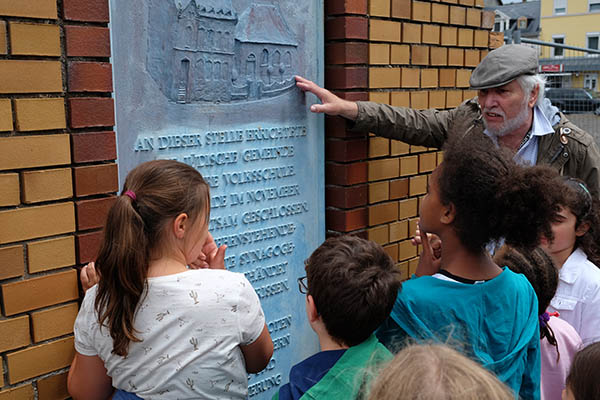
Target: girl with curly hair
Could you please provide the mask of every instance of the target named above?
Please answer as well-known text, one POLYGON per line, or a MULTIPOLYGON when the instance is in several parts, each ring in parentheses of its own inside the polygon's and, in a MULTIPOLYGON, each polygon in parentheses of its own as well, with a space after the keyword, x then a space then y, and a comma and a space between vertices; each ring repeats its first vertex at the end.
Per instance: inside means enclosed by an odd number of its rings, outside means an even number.
POLYGON ((471 138, 467 141, 459 138, 449 141, 445 148, 443 163, 437 167, 429 179, 428 192, 420 203, 420 233, 423 249, 415 275, 405 283, 397 298, 391 315, 379 332, 383 343, 392 347, 407 336, 417 340, 460 344, 459 350, 494 373, 520 397, 536 399, 540 397, 540 347, 537 298, 533 289, 525 277, 495 263, 486 249, 487 243, 504 238, 506 243, 531 248, 537 245, 543 236, 552 237, 551 223, 556 217, 557 209, 554 189, 547 184, 559 175, 556 171, 548 167, 526 167, 517 165, 512 159, 512 154, 495 146, 488 138, 471 138), (433 251, 427 233, 437 234, 442 244, 440 257, 433 251))

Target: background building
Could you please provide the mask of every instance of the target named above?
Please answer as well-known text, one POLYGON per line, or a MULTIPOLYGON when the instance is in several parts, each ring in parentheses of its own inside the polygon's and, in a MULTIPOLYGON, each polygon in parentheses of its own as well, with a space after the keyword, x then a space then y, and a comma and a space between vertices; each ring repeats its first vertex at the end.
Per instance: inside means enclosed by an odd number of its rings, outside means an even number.
MULTIPOLYGON (((569 45, 584 48, 599 49, 600 28, 600 0, 541 0, 541 30, 540 37, 542 41, 569 45)), ((557 87, 573 87, 589 89, 598 93, 598 72, 600 68, 600 55, 590 55, 583 52, 547 47, 543 47, 540 56, 540 64, 549 77, 550 86, 557 87)))

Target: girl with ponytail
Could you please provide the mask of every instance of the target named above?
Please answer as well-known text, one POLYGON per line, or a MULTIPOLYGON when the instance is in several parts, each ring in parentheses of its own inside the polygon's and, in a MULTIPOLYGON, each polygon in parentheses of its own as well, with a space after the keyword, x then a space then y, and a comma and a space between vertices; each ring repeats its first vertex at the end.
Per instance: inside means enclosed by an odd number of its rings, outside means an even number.
POLYGON ((558 272, 552 259, 545 251, 538 247, 530 251, 504 246, 495 254, 494 259, 497 264, 506 266, 516 273, 523 274, 531 284, 537 294, 541 345, 541 400, 561 400, 561 394, 564 389, 568 372, 577 351, 583 347, 581 338, 572 326, 567 322, 558 317, 557 313, 548 313, 547 310, 558 286, 558 272))
POLYGON ((420 201, 420 236, 423 248, 415 275, 403 284, 389 319, 379 331, 382 341, 392 347, 407 337, 426 342, 435 341, 459 346, 458 350, 475 360, 494 373, 520 397, 536 399, 540 397, 540 344, 536 294, 526 278, 494 263, 486 248, 490 242, 504 238, 506 243, 532 248, 538 244, 542 236, 552 235, 551 226, 557 211, 552 187, 547 183, 557 176, 557 172, 547 167, 525 167, 517 165, 509 152, 499 148, 486 137, 461 139, 459 135, 448 135, 452 138, 444 148, 444 160, 430 176, 427 195, 420 201), (441 241, 441 254, 433 250, 427 233, 435 234, 441 241))
POLYGON ((87 291, 74 326, 76 355, 69 372, 68 383, 69 393, 76 399, 107 399, 118 388, 114 398, 140 398, 147 399, 170 398, 247 398, 247 372, 259 372, 266 366, 272 354, 273 347, 258 297, 244 275, 226 271, 224 266, 225 246, 217 247, 208 230, 210 207, 209 188, 199 172, 190 166, 171 160, 156 160, 141 164, 127 175, 122 194, 118 196, 107 217, 102 244, 95 265, 99 282, 87 291), (188 266, 201 263, 204 268, 191 270, 188 266))

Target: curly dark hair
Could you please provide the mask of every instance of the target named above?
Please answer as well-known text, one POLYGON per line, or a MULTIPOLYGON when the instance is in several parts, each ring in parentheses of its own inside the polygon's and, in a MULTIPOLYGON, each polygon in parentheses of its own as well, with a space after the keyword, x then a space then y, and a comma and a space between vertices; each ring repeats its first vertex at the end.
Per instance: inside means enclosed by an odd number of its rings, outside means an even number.
POLYGON ((562 197, 559 204, 569 209, 576 216, 576 229, 582 224, 587 223, 589 227, 588 231, 584 235, 577 237, 575 245, 583 250, 591 262, 600 267, 600 200, 591 195, 584 182, 576 178, 570 177, 564 177, 561 193, 562 197))
POLYGON ((337 341, 348 346, 354 346, 363 342, 380 326, 389 315, 401 286, 399 273, 390 257, 379 244, 354 236, 347 235, 328 238, 323 244, 312 253, 305 263, 307 278, 308 293, 313 297, 317 311, 321 317, 329 334, 337 341))
MULTIPOLYGON (((506 266, 515 273, 523 274, 528 280, 536 293, 538 300, 538 314, 541 315, 546 311, 557 289, 558 283, 558 271, 550 255, 545 252, 542 248, 537 247, 532 250, 526 250, 503 246, 494 256, 494 261, 499 265, 506 266)), ((554 333, 549 324, 540 324, 540 339, 546 338, 551 345, 555 346, 557 353, 557 362, 560 357, 558 346, 554 333)))
POLYGON ((558 172, 547 166, 519 166, 513 160, 513 155, 509 150, 496 146, 488 137, 471 135, 464 139, 459 135, 451 135, 444 148, 444 158, 438 177, 440 199, 444 205, 453 204, 456 211, 453 226, 463 245, 473 252, 480 252, 493 240, 504 238, 507 244, 529 249, 538 245, 542 237, 553 239, 551 223, 556 220, 559 208, 557 204, 558 194, 551 183, 559 177, 558 172))

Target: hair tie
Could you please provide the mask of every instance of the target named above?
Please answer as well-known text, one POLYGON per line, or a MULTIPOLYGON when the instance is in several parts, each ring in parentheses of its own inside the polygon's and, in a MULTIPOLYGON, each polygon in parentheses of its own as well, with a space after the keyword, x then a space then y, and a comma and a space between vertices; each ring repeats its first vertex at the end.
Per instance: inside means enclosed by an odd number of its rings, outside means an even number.
POLYGON ((546 327, 549 320, 550 320, 550 316, 548 312, 545 312, 539 315, 539 317, 540 326, 544 328, 546 327))
POLYGON ((134 201, 136 201, 136 196, 134 192, 130 190, 128 190, 123 194, 129 197, 134 201))
POLYGON ((579 182, 577 182, 580 187, 587 193, 587 195, 591 197, 591 194, 588 189, 585 185, 579 182))

